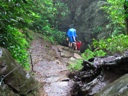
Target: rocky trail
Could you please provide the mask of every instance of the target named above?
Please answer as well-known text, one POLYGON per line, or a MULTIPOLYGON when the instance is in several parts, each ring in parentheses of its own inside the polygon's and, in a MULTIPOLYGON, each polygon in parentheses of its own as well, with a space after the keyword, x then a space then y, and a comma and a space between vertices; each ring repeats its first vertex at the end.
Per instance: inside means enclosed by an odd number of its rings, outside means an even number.
POLYGON ((36 39, 32 42, 30 50, 32 62, 33 67, 32 70, 33 70, 35 79, 41 83, 40 92, 40 96, 70 96, 70 91, 73 85, 73 81, 69 79, 68 75, 70 72, 67 65, 68 65, 69 62, 74 62, 72 61, 81 58, 79 54, 77 53, 72 52, 74 51, 68 51, 70 50, 66 47, 58 45, 53 45, 43 40, 42 38, 37 38, 39 39, 36 39), (74 59, 71 59, 72 58, 74 59))

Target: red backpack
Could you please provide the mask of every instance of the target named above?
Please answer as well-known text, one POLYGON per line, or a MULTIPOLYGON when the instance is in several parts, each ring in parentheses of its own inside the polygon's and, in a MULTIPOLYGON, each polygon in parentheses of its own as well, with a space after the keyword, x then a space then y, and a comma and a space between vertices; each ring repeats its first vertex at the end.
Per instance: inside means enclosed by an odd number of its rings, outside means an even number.
POLYGON ((78 49, 79 51, 82 44, 81 41, 77 41, 76 43, 77 47, 77 51, 78 49))

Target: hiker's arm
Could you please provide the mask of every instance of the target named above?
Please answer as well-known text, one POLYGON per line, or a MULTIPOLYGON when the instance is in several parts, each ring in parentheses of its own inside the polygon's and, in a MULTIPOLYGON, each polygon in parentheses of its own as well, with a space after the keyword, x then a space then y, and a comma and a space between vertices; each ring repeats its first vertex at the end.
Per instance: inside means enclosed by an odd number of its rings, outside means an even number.
POLYGON ((74 41, 76 42, 75 36, 73 36, 74 41))

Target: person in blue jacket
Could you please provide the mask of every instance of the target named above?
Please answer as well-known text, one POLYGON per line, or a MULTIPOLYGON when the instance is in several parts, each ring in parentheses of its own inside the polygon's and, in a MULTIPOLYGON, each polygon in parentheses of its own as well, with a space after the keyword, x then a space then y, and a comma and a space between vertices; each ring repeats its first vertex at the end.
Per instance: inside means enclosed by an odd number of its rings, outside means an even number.
POLYGON ((67 39, 69 42, 69 47, 73 47, 74 45, 75 49, 77 49, 76 46, 76 42, 75 44, 76 40, 76 36, 77 37, 76 33, 76 29, 72 28, 70 28, 67 32, 66 34, 68 38, 67 39))

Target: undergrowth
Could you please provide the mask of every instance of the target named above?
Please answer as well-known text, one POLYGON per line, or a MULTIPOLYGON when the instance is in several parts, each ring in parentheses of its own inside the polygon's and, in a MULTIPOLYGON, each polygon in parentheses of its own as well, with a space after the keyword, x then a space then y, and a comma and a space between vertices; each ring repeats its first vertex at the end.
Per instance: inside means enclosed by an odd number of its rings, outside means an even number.
POLYGON ((99 40, 93 39, 93 42, 91 46, 94 47, 92 48, 89 48, 84 51, 85 52, 81 54, 82 59, 81 60, 77 60, 76 62, 69 65, 69 69, 74 70, 80 70, 82 67, 83 60, 87 60, 91 58, 104 56, 108 54, 108 55, 111 54, 118 53, 122 53, 128 49, 128 42, 127 44, 128 40, 128 35, 120 34, 120 35, 112 37, 106 39, 102 39, 98 41, 99 40), (96 50, 91 50, 94 48, 94 49, 96 50))
POLYGON ((7 32, 7 34, 2 34, 2 35, 0 34, 2 37, 2 38, 6 38, 2 40, 4 41, 1 40, 2 43, 3 41, 3 45, 7 47, 6 48, 10 51, 12 55, 20 65, 21 65, 27 70, 29 70, 30 66, 29 62, 29 58, 28 58, 29 56, 28 51, 27 51, 29 47, 29 45, 26 39, 25 40, 25 36, 24 33, 23 35, 21 31, 11 26, 7 26, 6 30, 7 32))

